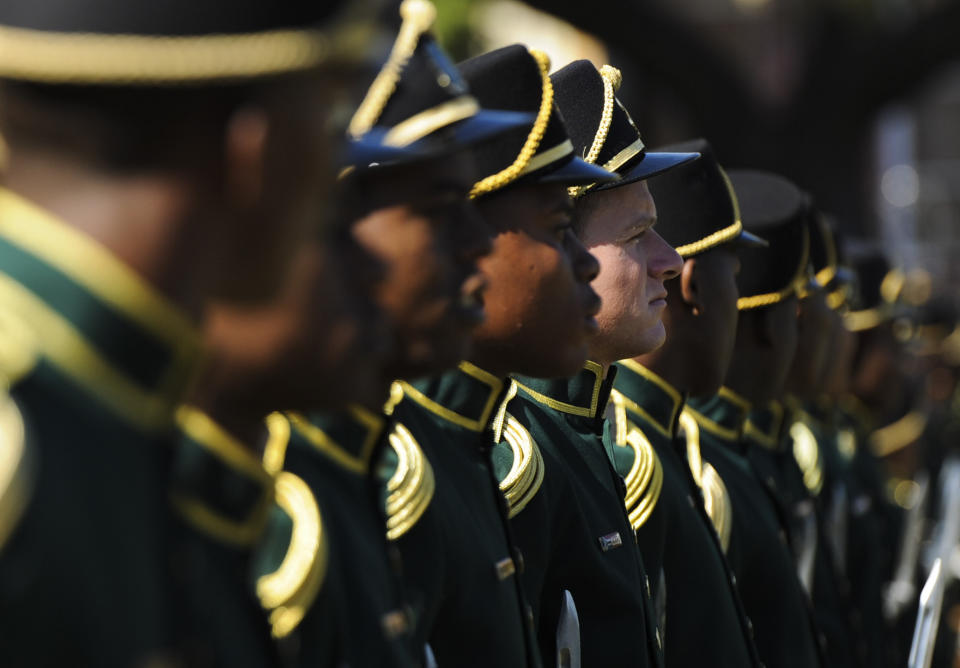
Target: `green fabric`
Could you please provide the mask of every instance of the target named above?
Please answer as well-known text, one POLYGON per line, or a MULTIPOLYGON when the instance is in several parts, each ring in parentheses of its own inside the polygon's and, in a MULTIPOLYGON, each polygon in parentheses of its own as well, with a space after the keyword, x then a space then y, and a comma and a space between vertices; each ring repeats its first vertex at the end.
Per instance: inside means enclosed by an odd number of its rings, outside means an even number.
MULTIPOLYGON (((725 483, 732 502, 733 523, 727 556, 730 565, 737 578, 740 595, 747 613, 753 622, 757 648, 765 665, 797 668, 824 665, 819 650, 819 641, 808 599, 800 583, 780 508, 756 475, 742 441, 730 441, 708 431, 701 423, 700 436, 701 456, 715 468, 725 483)), ((705 401, 690 400, 691 406, 707 418, 715 418, 728 426, 735 425, 730 419, 730 412, 739 412, 741 425, 747 417, 744 410, 718 396, 705 401)))
MULTIPOLYGON (((296 424, 292 424, 283 469, 303 479, 319 504, 328 557, 325 579, 316 599, 291 635, 281 641, 285 656, 296 666, 363 666, 406 667, 419 665, 423 651, 414 644, 411 617, 403 596, 399 559, 395 547, 386 542, 381 485, 374 473, 384 447, 385 436, 380 429, 360 423, 349 412, 307 415, 310 424, 320 430, 337 449, 354 457, 361 456, 365 444, 376 438, 377 444, 369 454, 371 469, 365 472, 349 469, 328 453, 317 448, 296 424), (403 620, 407 628, 401 629, 383 623, 389 619, 403 620)), ((272 520, 274 534, 262 549, 281 557, 289 543, 289 534, 281 529, 290 519, 278 512, 272 520)), ((271 563, 265 559, 258 574, 273 571, 279 565, 275 556, 271 563)))
MULTIPOLYGON (((437 486, 428 508, 415 525, 395 541, 403 559, 405 587, 417 618, 417 641, 429 643, 440 666, 476 667, 501 666, 507 668, 540 666, 539 654, 532 636, 530 612, 520 585, 518 571, 508 575, 501 568, 511 560, 519 572, 519 559, 511 540, 505 504, 492 471, 489 445, 492 439, 488 431, 474 431, 448 420, 406 396, 394 409, 393 418, 412 433, 432 468, 437 486)), ((476 378, 457 370, 416 386, 431 400, 471 421, 482 417, 477 409, 497 401, 502 384, 479 384, 476 378)))
MULTIPOLYGON (((679 667, 708 665, 733 666, 760 666, 752 636, 752 631, 713 525, 705 510, 702 495, 693 478, 686 457, 685 444, 676 437, 676 424, 671 424, 671 417, 678 414, 680 406, 660 387, 627 367, 620 366, 613 387, 631 401, 643 407, 648 416, 627 410, 628 418, 649 440, 659 459, 663 472, 663 481, 659 498, 650 516, 637 532, 644 563, 662 565, 665 585, 665 631, 664 636, 666 665, 679 667), (655 419, 658 425, 675 435, 672 439, 662 434, 647 418, 655 419)), ((618 456, 614 461, 617 471, 625 476, 633 463, 633 449, 614 445, 613 433, 608 429, 604 437, 618 456)))
MULTIPOLYGON (((556 633, 564 589, 571 593, 579 616, 581 643, 581 666, 660 666, 664 662, 650 598, 649 579, 623 506, 623 481, 613 470, 601 441, 602 416, 577 417, 545 406, 522 389, 507 409, 531 434, 539 446, 544 462, 544 479, 540 489, 527 506, 512 519, 514 534, 525 558, 524 585, 535 607, 540 648, 545 660, 552 661, 557 655, 556 633)), ((557 381, 517 378, 521 384, 553 399, 589 410, 596 399, 596 411, 602 411, 610 390, 596 373, 585 370, 573 379, 557 381)), ((501 442, 496 449, 510 449, 501 442)))

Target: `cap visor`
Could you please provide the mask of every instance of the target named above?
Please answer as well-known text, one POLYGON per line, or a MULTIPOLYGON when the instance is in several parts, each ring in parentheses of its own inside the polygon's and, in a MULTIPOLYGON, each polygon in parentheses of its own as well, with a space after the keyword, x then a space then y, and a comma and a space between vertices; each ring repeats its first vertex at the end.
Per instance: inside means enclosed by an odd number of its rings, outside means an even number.
POLYGON ((558 168, 539 176, 535 180, 542 183, 558 183, 572 186, 579 185, 586 185, 596 183, 609 183, 619 180, 617 175, 593 164, 587 162, 575 156, 573 158, 558 168))
POLYGON ((457 123, 452 127, 453 133, 453 144, 467 146, 517 128, 531 126, 535 119, 534 115, 528 113, 481 109, 474 115, 457 123))
POLYGON ((416 146, 400 147, 389 146, 383 143, 385 132, 376 128, 357 139, 348 140, 342 154, 341 167, 351 166, 359 168, 375 165, 390 164, 417 159, 423 156, 423 151, 416 146))
POLYGON ((635 165, 615 183, 606 186, 607 188, 620 186, 654 177, 672 168, 700 158, 700 153, 683 153, 654 152, 645 153, 643 159, 635 165))
POLYGON ((733 243, 741 247, 756 248, 764 248, 769 247, 769 242, 766 240, 758 236, 753 234, 745 229, 742 229, 740 234, 732 240, 733 243))

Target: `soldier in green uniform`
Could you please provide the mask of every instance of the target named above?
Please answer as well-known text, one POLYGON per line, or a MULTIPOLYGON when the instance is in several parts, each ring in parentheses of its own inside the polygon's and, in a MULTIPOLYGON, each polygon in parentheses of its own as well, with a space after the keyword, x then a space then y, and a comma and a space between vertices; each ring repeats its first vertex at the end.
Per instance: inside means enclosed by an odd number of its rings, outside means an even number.
POLYGON ((605 368, 624 355, 648 350, 662 343, 663 281, 677 275, 678 257, 652 228, 656 212, 645 179, 697 157, 696 153, 647 153, 632 119, 615 96, 620 83, 620 72, 607 65, 598 72, 588 61, 577 61, 553 74, 552 80, 577 153, 620 174, 621 180, 608 184, 591 184, 571 191, 577 199, 578 237, 602 252, 600 273, 594 283, 603 293, 604 302, 598 317, 599 331, 589 338, 590 361, 571 379, 551 380, 529 373, 515 377, 515 398, 506 405, 503 423, 504 442, 497 449, 502 486, 511 504, 512 524, 526 558, 525 584, 538 601, 538 627, 542 651, 563 663, 566 654, 578 651, 583 665, 659 665, 663 662, 662 641, 651 603, 651 583, 625 508, 623 483, 606 454, 602 438, 605 408, 611 387, 605 368), (525 460, 542 460, 540 477, 525 490, 525 460), (579 623, 570 620, 575 609, 579 623), (600 341, 609 349, 595 348, 600 341))
POLYGON ((801 191, 784 179, 765 173, 730 170, 730 178, 739 199, 744 226, 769 241, 769 249, 741 251, 742 268, 737 278, 739 315, 734 348, 724 386, 715 396, 688 401, 687 438, 699 440, 701 454, 718 472, 730 496, 732 517, 727 556, 737 578, 744 606, 754 623, 756 643, 763 662, 769 666, 808 666, 825 665, 819 651, 819 636, 807 596, 801 585, 789 541, 791 521, 784 506, 777 502, 778 465, 754 465, 754 448, 774 447, 778 436, 777 407, 769 404, 782 390, 796 349, 797 288, 806 278, 809 240, 806 224, 806 203, 801 191), (746 422, 748 414, 757 422, 752 426, 746 422))
POLYGON ((474 333, 474 351, 455 372, 413 383, 399 383, 391 410, 397 426, 391 441, 397 462, 388 482, 388 535, 402 554, 406 588, 417 614, 417 634, 430 645, 439 665, 472 666, 541 666, 529 608, 518 577, 525 567, 509 533, 505 503, 490 464, 491 418, 507 387, 504 376, 515 367, 559 374, 572 372, 585 358, 584 337, 597 300, 587 285, 597 266, 571 234, 571 207, 565 187, 614 178, 611 174, 576 157, 554 103, 547 56, 516 44, 459 64, 472 92, 484 106, 533 114, 523 127, 483 143, 474 153, 481 178, 470 191, 480 211, 494 229, 493 252, 480 263, 488 282, 482 298, 487 318, 474 333), (541 345, 544 335, 554 335, 551 347, 541 345))
POLYGON ((663 580, 653 587, 658 601, 662 601, 666 665, 671 666, 701 665, 712 660, 721 665, 759 665, 750 627, 724 556, 731 520, 730 503, 722 481, 709 464, 703 464, 695 442, 678 438, 679 420, 686 396, 710 396, 720 387, 732 349, 736 323, 738 246, 763 243, 742 229, 736 198, 709 144, 703 139, 663 148, 672 152, 699 152, 701 160, 676 168, 650 182, 663 238, 677 249, 685 263, 679 277, 666 283, 667 307, 664 313, 665 343, 655 351, 618 363, 612 398, 613 416, 605 435, 607 450, 627 485, 627 507, 648 569, 663 580), (696 644, 683 640, 696 634, 696 644))
MULTIPOLYGON (((4 542, 0 551, 0 660, 5 665, 144 665, 166 660, 201 666, 231 659, 206 646, 205 623, 188 586, 208 567, 194 559, 219 559, 205 537, 185 528, 168 508, 172 453, 166 436, 201 354, 197 323, 212 297, 254 304, 275 295, 293 247, 315 232, 332 173, 330 136, 326 128, 335 91, 324 72, 344 55, 323 27, 339 7, 287 3, 223 7, 171 1, 147 7, 98 3, 4 3, 0 16, 1 130, 9 151, 0 203, 0 277, 3 324, 1 378, 10 395, 3 400, 4 542)), ((226 595, 215 612, 235 624, 230 641, 244 644, 256 665, 268 665, 271 652, 261 625, 230 608, 226 595)), ((364 52, 369 46, 362 40, 350 43, 364 52)))
MULTIPOLYGON (((307 387, 288 407, 299 410, 269 416, 270 436, 264 458, 269 471, 278 471, 278 514, 265 547, 257 589, 270 614, 272 628, 295 665, 410 666, 423 662, 425 633, 414 632, 425 608, 436 601, 405 601, 399 552, 393 541, 429 507, 438 481, 407 430, 358 405, 341 412, 323 412, 330 405, 307 387), (320 525, 318 540, 303 543, 297 533, 320 525), (283 496, 288 487, 299 488, 298 497, 315 499, 309 506, 283 496), (381 468, 393 465, 396 475, 381 481, 381 468), (313 565, 291 580, 297 563, 313 565), (385 528, 383 495, 391 518, 385 528)), ((481 283, 475 261, 489 250, 489 228, 468 202, 467 194, 476 178, 468 150, 473 144, 514 128, 529 126, 532 115, 482 110, 458 72, 427 32, 433 23, 435 8, 423 0, 407 0, 399 8, 404 21, 390 57, 353 118, 349 131, 356 137, 384 137, 384 146, 396 153, 353 163, 339 190, 353 239, 382 266, 368 290, 387 318, 392 345, 387 358, 379 360, 376 405, 386 402, 391 378, 416 378, 453 367, 465 352, 471 330, 482 318, 481 283)), ((302 371, 316 384, 328 384, 332 377, 310 367, 302 371)), ((292 369, 277 375, 278 381, 299 377, 292 369)), ((414 562, 413 573, 424 567, 414 562)))

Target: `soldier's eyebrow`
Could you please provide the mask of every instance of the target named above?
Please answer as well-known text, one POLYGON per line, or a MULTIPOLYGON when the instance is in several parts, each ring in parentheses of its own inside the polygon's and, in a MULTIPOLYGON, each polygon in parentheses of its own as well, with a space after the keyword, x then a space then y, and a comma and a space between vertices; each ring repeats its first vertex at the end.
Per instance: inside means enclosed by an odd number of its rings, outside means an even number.
POLYGON ((636 216, 622 231, 619 236, 619 241, 624 242, 629 241, 641 233, 651 229, 656 224, 657 220, 656 216, 643 213, 636 216))

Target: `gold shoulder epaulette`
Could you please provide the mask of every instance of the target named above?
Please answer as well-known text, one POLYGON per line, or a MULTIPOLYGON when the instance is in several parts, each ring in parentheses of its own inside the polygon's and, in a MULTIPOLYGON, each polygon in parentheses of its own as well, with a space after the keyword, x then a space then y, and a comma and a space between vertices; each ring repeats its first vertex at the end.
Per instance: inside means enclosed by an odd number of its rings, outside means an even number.
POLYGON ((650 517, 658 501, 662 489, 663 477, 662 463, 649 441, 636 424, 627 417, 625 405, 625 397, 615 389, 611 394, 611 402, 614 411, 615 447, 629 448, 633 450, 633 461, 630 469, 624 478, 626 487, 625 504, 629 519, 634 530, 640 529, 650 517))
POLYGON ((544 477, 544 462, 538 445, 528 430, 510 414, 505 413, 501 436, 510 446, 513 453, 513 462, 510 470, 500 483, 500 488, 507 500, 509 509, 509 517, 512 518, 521 512, 536 495, 542 484, 544 477))
POLYGON ((791 424, 789 431, 793 446, 793 455, 798 464, 803 476, 804 483, 813 495, 819 495, 823 485, 823 472, 820 451, 815 435, 809 426, 802 420, 797 420, 791 424))
POLYGON ((729 546, 732 523, 732 504, 727 490, 719 474, 709 462, 703 461, 700 446, 699 424, 690 411, 684 410, 680 416, 680 423, 686 444, 687 462, 695 482, 703 493, 704 508, 718 536, 722 549, 726 552, 729 546))
POLYGON ((307 484, 293 473, 281 472, 276 479, 276 503, 292 521, 291 539, 286 553, 278 569, 259 578, 256 585, 257 593, 262 605, 268 613, 273 636, 280 639, 293 631, 303 618, 313 603, 324 582, 327 572, 329 547, 325 533, 319 507, 307 484))
POLYGON ((626 488, 625 503, 629 519, 634 530, 639 529, 649 518, 657 504, 662 489, 663 477, 662 465, 658 456, 647 438, 637 426, 631 425, 627 432, 624 446, 617 445, 617 447, 630 447, 634 453, 633 463, 630 470, 624 478, 626 488))
MULTIPOLYGON (((12 309, 0 308, 0 391, 5 391, 33 369, 38 360, 40 349, 36 338, 32 333, 29 326, 12 309)), ((2 294, 5 288, 5 279, 0 275, 0 303, 3 303, 2 294)))
POLYGON ((429 506, 435 490, 435 481, 433 469, 416 440, 404 425, 397 423, 387 439, 395 452, 398 460, 396 470, 386 484, 388 495, 386 500, 387 534, 388 539, 395 540, 401 537, 414 526, 429 506))
POLYGON ((24 422, 15 402, 3 391, 0 395, 0 547, 1 549, 21 518, 29 499, 33 480, 33 461, 27 446, 24 422))
POLYGON ((711 464, 706 461, 703 465, 701 480, 701 488, 703 492, 705 509, 717 533, 722 548, 725 554, 729 547, 732 525, 732 504, 727 490, 720 475, 711 464))

